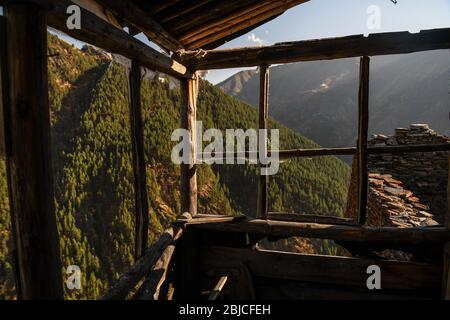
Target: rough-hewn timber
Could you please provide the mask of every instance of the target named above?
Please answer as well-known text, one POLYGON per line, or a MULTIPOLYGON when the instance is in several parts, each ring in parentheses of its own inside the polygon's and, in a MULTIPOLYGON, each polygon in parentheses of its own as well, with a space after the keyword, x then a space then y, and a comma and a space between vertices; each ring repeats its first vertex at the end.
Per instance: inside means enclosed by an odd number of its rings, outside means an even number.
POLYGON ((445 227, 441 226, 432 227, 404 228, 385 227, 381 228, 376 228, 361 226, 340 225, 309 223, 294 222, 254 219, 246 219, 246 220, 223 222, 213 222, 204 224, 194 225, 186 224, 187 228, 192 227, 198 229, 245 233, 277 237, 283 238, 295 236, 338 240, 345 241, 373 244, 379 243, 380 244, 388 243, 393 244, 408 244, 410 245, 428 243, 442 243, 450 239, 450 234, 445 227))
POLYGON ((7 79, 9 92, 9 100, 4 107, 8 116, 5 120, 8 140, 7 162, 13 239, 15 249, 14 256, 18 297, 24 299, 63 299, 63 294, 59 242, 55 216, 50 144, 50 119, 48 97, 47 58, 47 30, 45 9, 37 4, 7 3, 4 9, 6 21, 8 55, 7 60, 8 75, 7 79))
POLYGON ((142 256, 147 246, 149 217, 146 178, 146 170, 144 146, 144 136, 141 107, 141 69, 140 65, 137 61, 133 60, 131 64, 131 69, 129 75, 130 118, 131 126, 132 153, 134 180, 135 206, 135 255, 136 259, 142 256))
POLYGON ((415 52, 450 48, 450 28, 445 29, 425 30, 419 33, 399 32, 372 34, 367 37, 359 35, 345 37, 302 41, 277 44, 272 46, 202 51, 200 55, 195 51, 182 52, 178 60, 196 70, 202 70, 243 67, 258 66, 264 64, 292 63, 293 62, 335 59, 353 57, 411 53, 415 52))
POLYGON ((53 27, 79 40, 92 44, 112 53, 116 53, 138 61, 145 67, 179 78, 189 78, 193 76, 186 67, 167 56, 162 54, 139 41, 128 34, 124 31, 117 28, 108 23, 87 10, 81 8, 81 29, 77 29, 69 30, 66 25, 67 16, 66 11, 67 7, 73 3, 68 0, 26 0, 29 2, 36 2, 42 4, 48 3, 49 7, 48 16, 48 24, 53 27))
POLYGON ((359 218, 358 220, 360 224, 365 224, 367 217, 368 185, 368 153, 367 149, 369 116, 369 81, 370 57, 362 57, 360 60, 360 73, 359 86, 358 109, 358 140, 357 155, 358 177, 358 202, 359 218))

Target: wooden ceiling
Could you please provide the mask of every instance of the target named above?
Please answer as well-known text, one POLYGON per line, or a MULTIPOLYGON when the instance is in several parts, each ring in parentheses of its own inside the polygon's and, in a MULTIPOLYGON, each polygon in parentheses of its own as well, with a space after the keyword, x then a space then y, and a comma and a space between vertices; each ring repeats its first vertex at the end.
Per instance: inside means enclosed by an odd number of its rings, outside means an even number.
POLYGON ((125 20, 132 30, 136 32, 142 31, 155 43, 171 51, 182 49, 194 50, 199 49, 214 49, 231 40, 238 37, 275 18, 282 14, 287 10, 309 0, 130 0, 98 0, 104 7, 111 10, 116 16, 118 20, 125 20), (156 33, 149 29, 148 24, 158 27, 160 31, 156 33), (161 34, 165 39, 160 40, 161 34))

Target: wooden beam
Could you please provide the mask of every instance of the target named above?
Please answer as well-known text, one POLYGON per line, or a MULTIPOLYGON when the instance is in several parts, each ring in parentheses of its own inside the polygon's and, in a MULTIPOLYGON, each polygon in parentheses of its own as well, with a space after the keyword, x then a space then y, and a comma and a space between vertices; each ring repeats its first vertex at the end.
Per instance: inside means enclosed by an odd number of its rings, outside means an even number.
POLYGON ((97 1, 91 0, 72 0, 74 4, 75 4, 91 12, 100 18, 114 26, 119 29, 122 29, 122 27, 113 14, 106 9, 100 5, 97 1))
POLYGON ((171 33, 175 35, 180 32, 182 32, 187 29, 194 28, 207 22, 208 21, 218 17, 226 15, 234 10, 238 8, 242 8, 249 4, 256 2, 258 0, 241 0, 237 3, 231 5, 229 0, 217 0, 212 2, 212 3, 201 8, 199 8, 183 16, 183 18, 173 22, 168 28, 171 33))
POLYGON ((256 25, 261 21, 265 21, 271 17, 278 16, 278 15, 299 4, 305 2, 304 0, 292 0, 290 1, 272 1, 263 5, 248 13, 240 16, 228 22, 224 25, 223 24, 218 28, 202 33, 203 37, 195 36, 185 41, 186 47, 191 50, 200 48, 211 43, 215 42, 228 36, 233 35, 243 29, 246 29, 256 25))
POLYGON ((169 57, 153 49, 134 38, 122 30, 118 29, 107 22, 99 18, 94 14, 85 9, 81 8, 81 20, 82 28, 78 29, 68 30, 66 24, 67 17, 66 8, 74 2, 67 0, 27 0, 30 2, 36 2, 49 7, 48 16, 48 24, 52 27, 61 31, 76 39, 92 44, 112 53, 116 53, 138 61, 144 66, 150 69, 170 75, 176 78, 191 78, 192 74, 187 68, 169 57))
POLYGON ((180 21, 184 20, 184 15, 185 15, 197 9, 202 7, 211 2, 216 0, 197 0, 194 2, 185 2, 181 3, 177 6, 176 10, 171 9, 163 11, 155 15, 155 19, 156 19, 162 24, 169 25, 174 20, 180 21))
POLYGON ((146 277, 142 285, 136 293, 133 298, 135 300, 161 300, 160 293, 161 288, 165 281, 170 271, 173 260, 175 248, 175 244, 170 244, 165 250, 159 259, 146 277))
POLYGON ((63 295, 59 241, 55 215, 50 143, 50 121, 48 96, 47 59, 47 37, 46 12, 44 8, 38 5, 12 2, 4 5, 4 14, 6 18, 6 24, 8 56, 7 60, 9 101, 4 107, 9 116, 7 128, 7 134, 9 150, 7 156, 7 160, 11 215, 13 227, 14 244, 16 249, 15 265, 19 298, 24 299, 62 299, 63 295))
POLYGON ((268 215, 269 220, 287 221, 298 222, 306 222, 322 224, 346 225, 356 225, 356 223, 353 219, 347 218, 342 218, 331 216, 324 216, 303 214, 270 212, 268 215))
POLYGON ((194 79, 185 79, 180 82, 181 88, 181 128, 186 129, 190 134, 190 163, 185 163, 181 164, 181 213, 189 212, 194 217, 197 213, 197 186, 196 161, 196 109, 198 89, 198 78, 194 79))
POLYGON ((357 150, 358 180, 358 197, 359 223, 363 225, 366 223, 367 217, 368 188, 368 153, 367 148, 369 117, 369 88, 370 60, 367 56, 360 59, 360 73, 359 86, 358 109, 358 140, 357 142, 358 146, 357 150))
POLYGON ((182 44, 170 34, 157 22, 149 16, 150 15, 130 1, 114 0, 97 0, 97 1, 117 15, 143 32, 154 42, 162 47, 175 52, 176 51, 184 48, 182 44))
POLYGON ((7 77, 6 67, 7 61, 6 32, 6 22, 4 16, 0 16, 0 158, 4 157, 6 149, 5 146, 5 116, 4 112, 5 108, 4 106, 8 104, 7 100, 8 92, 6 77, 7 77))
POLYGON ((255 9, 261 11, 261 7, 266 7, 273 8, 274 4, 276 6, 281 4, 277 1, 269 0, 265 0, 261 1, 252 1, 247 4, 244 8, 238 7, 234 10, 228 14, 224 16, 212 17, 208 20, 204 21, 202 25, 198 25, 187 30, 181 33, 177 33, 177 37, 183 42, 192 42, 205 37, 213 33, 218 32, 225 29, 231 25, 244 20, 255 13, 255 9))
POLYGON ((228 275, 227 275, 220 277, 220 279, 219 280, 210 294, 208 298, 208 300, 217 300, 218 297, 222 291, 228 280, 228 275))
POLYGON ((403 228, 387 227, 377 228, 361 226, 340 225, 309 223, 279 221, 255 219, 247 219, 243 220, 230 222, 214 222, 203 224, 195 225, 186 224, 186 228, 192 228, 217 231, 245 233, 283 238, 296 236, 313 238, 328 239, 353 242, 357 243, 388 244, 405 244, 440 243, 450 240, 450 234, 445 227, 431 227, 403 228))
MULTIPOLYGON (((413 153, 436 152, 446 152, 450 151, 450 143, 443 143, 439 144, 415 145, 400 145, 380 147, 378 146, 368 146, 367 150, 368 154, 392 154, 413 153)), ((347 147, 345 148, 324 148, 302 149, 282 150, 278 151, 280 161, 281 160, 285 160, 293 158, 329 156, 342 155, 353 155, 357 154, 357 147, 347 147)), ((228 157, 232 157, 235 158, 240 156, 240 154, 233 152, 226 152, 222 153, 216 153, 215 156, 224 160, 228 157)), ((245 158, 254 157, 256 152, 247 152, 245 152, 245 158)), ((206 159, 204 153, 202 159, 206 159)), ((272 151, 268 151, 270 156, 272 151)))
MULTIPOLYGON (((258 147, 259 155, 258 159, 261 159, 261 153, 264 152, 264 157, 268 149, 267 146, 268 112, 269 79, 269 66, 260 66, 260 77, 259 100, 259 127, 260 131, 258 135, 258 147), (265 130, 262 138, 261 136, 261 130, 265 130)), ((257 209, 257 214, 256 218, 266 219, 268 211, 268 187, 269 179, 268 175, 264 175, 259 172, 258 196, 257 209)), ((262 171, 266 166, 259 160, 259 170, 262 171)))
POLYGON ((303 61, 327 60, 353 57, 411 53, 415 52, 450 48, 450 28, 443 29, 425 30, 415 34, 407 32, 399 32, 372 34, 367 37, 360 35, 344 37, 302 41, 277 44, 271 46, 203 51, 201 55, 194 51, 187 51, 180 54, 178 60, 196 70, 203 70, 257 66, 264 64, 291 63, 303 61))
POLYGON ((136 61, 132 60, 129 76, 129 92, 131 132, 132 148, 132 153, 134 180, 135 206, 135 256, 136 260, 143 255, 147 246, 148 236, 149 214, 147 193, 146 174, 145 152, 144 147, 144 134, 141 107, 141 81, 142 77, 140 64, 136 61))
MULTIPOLYGON (((446 243, 445 242, 443 255, 444 263, 443 269, 442 290, 442 296, 444 300, 450 300, 450 241, 446 243)), ((450 229, 450 169, 448 173, 447 194, 447 213, 445 219, 445 225, 449 231, 450 229)), ((450 168, 450 154, 449 156, 449 170, 450 168)))
POLYGON ((130 292, 138 283, 152 268, 160 258, 169 245, 174 245, 181 236, 183 232, 183 230, 179 228, 174 229, 170 228, 163 233, 159 239, 146 249, 146 253, 138 260, 128 272, 122 275, 118 281, 105 295, 100 298, 100 300, 122 300, 126 298, 130 292))
POLYGON ((340 285, 368 291, 366 283, 368 277, 367 268, 372 265, 378 265, 382 271, 381 282, 382 289, 434 290, 438 292, 441 284, 440 282, 441 266, 425 263, 393 261, 377 259, 366 259, 299 254, 273 251, 220 247, 204 247, 202 251, 201 268, 203 272, 219 269, 226 270, 227 266, 233 266, 237 264, 243 264, 247 266, 251 274, 255 277, 301 281, 326 285, 340 285))
POLYGON ((161 11, 171 6, 175 5, 181 1, 183 0, 154 0, 150 1, 146 0, 139 0, 138 2, 140 3, 143 10, 147 12, 150 16, 154 16, 155 15, 161 11))

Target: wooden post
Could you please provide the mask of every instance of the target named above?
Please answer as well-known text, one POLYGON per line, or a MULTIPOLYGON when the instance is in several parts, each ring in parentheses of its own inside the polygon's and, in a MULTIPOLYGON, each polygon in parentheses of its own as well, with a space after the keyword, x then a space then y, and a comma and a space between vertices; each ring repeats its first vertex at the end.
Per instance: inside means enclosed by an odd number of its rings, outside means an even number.
POLYGON ((63 294, 59 242, 55 216, 50 144, 50 130, 47 73, 47 34, 46 11, 38 5, 9 2, 4 7, 6 26, 8 54, 7 64, 9 92, 9 101, 5 108, 8 115, 6 133, 8 150, 7 155, 7 163, 14 243, 17 250, 15 256, 18 297, 24 299, 63 299, 63 294))
MULTIPOLYGON (((446 242, 444 246, 444 258, 443 279, 443 283, 442 287, 443 297, 444 300, 450 300, 450 242, 446 242)), ((445 225, 449 233, 450 231, 450 154, 449 156, 449 170, 448 174, 447 197, 447 214, 445 220, 445 225)))
POLYGON ((359 224, 365 224, 367 219, 368 184, 368 175, 367 160, 368 156, 367 147, 368 133, 369 111, 369 78, 370 58, 365 56, 360 59, 360 79, 359 88, 358 121, 358 145, 357 149, 358 165, 358 200, 359 224))
POLYGON ((130 117, 131 127, 132 152, 134 179, 135 203, 135 258, 137 259, 143 255, 147 246, 149 217, 148 216, 148 204, 146 178, 146 170, 144 144, 144 137, 142 116, 141 109, 141 66, 137 61, 132 60, 129 76, 130 117))
MULTIPOLYGON (((267 152, 267 140, 268 118, 268 103, 269 81, 269 66, 263 64, 260 68, 260 80, 259 103, 259 129, 265 129, 264 137, 261 142, 260 135, 258 133, 258 151, 262 148, 267 152)), ((257 218, 266 219, 268 211, 268 175, 262 175, 259 171, 258 199, 257 206, 257 218)), ((259 167, 260 171, 265 166, 260 162, 259 167)))
POLYGON ((5 129, 4 127, 6 123, 4 114, 5 110, 4 106, 7 102, 8 91, 6 77, 7 77, 6 66, 7 51, 6 44, 6 21, 4 16, 0 16, 0 157, 5 156, 6 149, 5 144, 5 129))
POLYGON ((184 79, 180 80, 181 88, 181 128, 188 130, 190 134, 190 164, 181 164, 181 214, 188 212, 194 217, 197 213, 197 190, 196 159, 196 106, 198 90, 198 82, 197 75, 192 79, 184 79))

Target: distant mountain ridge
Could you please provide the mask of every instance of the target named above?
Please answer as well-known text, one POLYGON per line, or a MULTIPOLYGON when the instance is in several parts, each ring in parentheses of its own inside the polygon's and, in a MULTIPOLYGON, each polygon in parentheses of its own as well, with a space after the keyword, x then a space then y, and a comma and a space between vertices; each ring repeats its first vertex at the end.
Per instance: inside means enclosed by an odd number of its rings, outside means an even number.
MULTIPOLYGON (((355 144, 357 128, 357 109, 359 66, 359 58, 351 58, 331 61, 306 62, 272 67, 270 73, 270 85, 269 114, 285 125, 324 146, 349 146, 355 144)), ((370 133, 388 133, 399 127, 407 127, 412 123, 426 123, 441 134, 449 134, 450 76, 450 53, 445 50, 440 50, 403 55, 375 57, 371 58, 370 83, 370 133)), ((217 85, 224 91, 254 106, 258 103, 259 78, 255 70, 247 70, 234 75, 217 85)))

